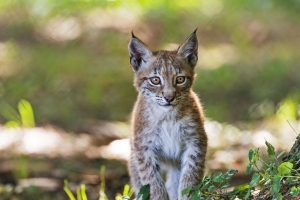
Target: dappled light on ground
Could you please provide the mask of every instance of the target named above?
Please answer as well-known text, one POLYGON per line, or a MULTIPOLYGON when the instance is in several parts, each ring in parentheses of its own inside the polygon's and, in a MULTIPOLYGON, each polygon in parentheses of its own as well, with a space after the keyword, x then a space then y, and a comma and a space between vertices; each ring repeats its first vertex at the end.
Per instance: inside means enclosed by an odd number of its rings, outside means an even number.
POLYGON ((87 192, 92 196, 97 197, 100 178, 99 170, 101 165, 106 166, 105 179, 107 183, 112 184, 107 194, 113 196, 119 188, 121 188, 129 181, 125 162, 128 158, 129 154, 129 147, 128 140, 121 137, 129 129, 128 125, 118 122, 106 122, 102 121, 90 127, 96 132, 74 134, 52 126, 29 128, 10 128, 0 127, 0 197, 7 193, 7 195, 19 195, 24 196, 33 189, 33 193, 38 193, 37 198, 43 197, 46 198, 57 196, 64 196, 63 187, 63 180, 68 178, 70 189, 75 190, 79 182, 87 184, 87 192), (120 180, 118 184, 112 182, 115 180, 120 180))
POLYGON ((48 191, 54 190, 54 191, 58 188, 62 186, 62 184, 59 180, 52 178, 29 178, 27 179, 22 179, 18 180, 18 186, 17 190, 19 190, 33 186, 38 187, 44 189, 48 191))
MULTIPOLYGON (((129 125, 123 123, 101 122, 102 126, 91 130, 98 130, 98 132, 75 134, 71 134, 59 129, 53 127, 21 128, 6 128, 2 127, 0 133, 0 150, 5 153, 3 155, 12 153, 30 155, 40 155, 52 157, 70 157, 78 155, 84 156, 91 159, 100 158, 122 160, 126 161, 129 159, 130 151, 129 139, 127 139, 129 132, 125 135, 124 131, 129 131, 129 125), (105 143, 103 143, 103 138, 107 138, 105 143)), ((273 145, 277 151, 287 150, 291 147, 297 136, 293 129, 300 129, 300 124, 295 121, 279 126, 273 123, 271 124, 267 122, 258 124, 254 128, 250 129, 251 124, 239 124, 235 125, 219 123, 215 121, 206 120, 205 125, 209 139, 208 168, 213 170, 222 169, 222 167, 234 167, 236 162, 243 162, 240 164, 245 165, 248 161, 247 156, 249 148, 261 148, 262 151, 265 151, 265 140, 273 145), (244 127, 244 130, 237 127, 239 126, 244 127)))
POLYGON ((11 128, 7 129, 2 127, 0 133, 0 149, 7 153, 12 152, 20 154, 39 154, 48 156, 52 157, 59 156, 68 156, 72 155, 76 152, 78 152, 73 150, 79 150, 83 148, 87 145, 84 138, 79 135, 75 138, 71 135, 61 131, 62 130, 51 128, 11 128))
POLYGON ((101 157, 108 159, 113 159, 124 160, 128 161, 130 157, 130 144, 129 139, 123 139, 119 140, 116 140, 110 143, 109 145, 101 147, 99 150, 101 157))
POLYGON ((0 127, 0 151, 2 151, 6 154, 13 153, 31 155, 42 155, 52 157, 64 157, 75 156, 80 154, 92 158, 101 158, 120 159, 127 160, 129 153, 127 140, 115 140, 119 137, 120 138, 124 137, 124 123, 108 123, 101 122, 103 131, 86 134, 87 133, 76 134, 68 133, 60 129, 48 126, 49 127, 23 128, 8 128, 0 127), (105 145, 105 137, 107 142, 105 145), (100 144, 104 142, 104 144, 100 144))

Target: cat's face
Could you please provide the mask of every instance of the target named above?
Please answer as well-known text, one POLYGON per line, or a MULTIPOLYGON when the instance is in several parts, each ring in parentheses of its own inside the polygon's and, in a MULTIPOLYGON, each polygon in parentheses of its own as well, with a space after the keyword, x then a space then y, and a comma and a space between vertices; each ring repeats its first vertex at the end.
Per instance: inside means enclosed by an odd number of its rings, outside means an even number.
POLYGON ((130 58, 131 63, 135 72, 135 77, 134 84, 139 93, 141 93, 146 99, 154 102, 160 106, 167 108, 172 108, 180 104, 188 95, 194 79, 194 70, 197 60, 197 50, 198 44, 196 34, 194 32, 177 51, 160 51, 152 53, 139 39, 134 36, 129 44, 130 58))
POLYGON ((176 52, 160 51, 154 54, 154 58, 152 62, 148 63, 148 66, 143 69, 139 70, 135 75, 135 86, 140 93, 149 99, 161 106, 168 107, 173 107, 180 104, 181 100, 185 98, 188 94, 190 88, 192 84, 194 75, 193 68, 184 64, 178 56, 176 52))

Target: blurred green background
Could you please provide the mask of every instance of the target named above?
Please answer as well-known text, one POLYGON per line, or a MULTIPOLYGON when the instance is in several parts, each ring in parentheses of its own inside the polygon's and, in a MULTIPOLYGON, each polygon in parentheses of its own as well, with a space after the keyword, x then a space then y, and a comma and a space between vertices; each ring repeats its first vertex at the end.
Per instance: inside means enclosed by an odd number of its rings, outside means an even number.
MULTIPOLYGON (((274 115, 282 102, 289 98, 296 108, 299 104, 300 90, 300 0, 283 1, 279 0, 250 1, 230 0, 206 0, 164 1, 132 0, 128 1, 116 0, 107 1, 103 0, 5 0, 0 2, 0 101, 15 106, 20 99, 27 99, 33 106, 38 125, 53 124, 72 130, 78 130, 88 121, 99 120, 128 121, 137 94, 132 85, 133 74, 128 57, 127 47, 132 31, 153 50, 163 49, 176 49, 194 29, 198 28, 197 34, 200 42, 199 51, 199 61, 196 68, 198 76, 193 89, 200 95, 205 108, 207 117, 222 122, 229 122, 255 120, 274 115)), ((299 118, 299 107, 289 114, 299 118)), ((0 122, 4 123, 7 119, 2 114, 0 122)))
MULTIPOLYGON (((22 99, 28 100, 33 108, 34 116, 35 128, 10 130, 0 126, 0 197, 6 194, 9 200, 13 192, 20 199, 67 199, 63 189, 63 180, 68 179, 75 192, 78 183, 86 183, 91 200, 99 197, 99 169, 102 164, 106 166, 107 195, 113 199, 128 181, 128 177, 124 155, 128 155, 128 140, 111 141, 126 138, 130 131, 129 125, 130 115, 137 94, 133 86, 133 72, 130 65, 127 47, 132 31, 154 51, 161 49, 174 50, 197 28, 199 43, 199 61, 196 67, 197 77, 193 88, 200 95, 207 118, 207 130, 210 138, 207 170, 222 170, 233 167, 243 173, 249 148, 263 146, 266 139, 277 147, 288 150, 297 135, 292 132, 299 132, 300 105, 300 0, 225 0, 181 0, 177 1, 161 0, 1 0, 0 4, 0 124, 4 124, 8 121, 18 121, 20 117, 17 110, 18 102, 22 99), (109 151, 118 150, 117 155, 122 157, 109 158, 109 151), (34 186, 41 187, 48 186, 41 192, 34 186), (47 128, 49 124, 59 128, 55 129, 47 128), (113 144, 105 150, 102 145, 113 144), (43 184, 35 182, 40 177, 43 184), (290 128, 286 120, 292 123, 290 128)), ((236 178, 240 181, 248 178, 243 176, 236 178)))

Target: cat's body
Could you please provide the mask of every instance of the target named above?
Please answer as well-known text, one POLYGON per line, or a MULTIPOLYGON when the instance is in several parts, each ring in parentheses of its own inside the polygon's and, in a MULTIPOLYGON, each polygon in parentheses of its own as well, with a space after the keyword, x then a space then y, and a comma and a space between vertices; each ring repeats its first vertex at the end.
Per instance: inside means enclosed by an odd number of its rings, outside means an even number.
POLYGON ((131 63, 135 72, 135 77, 134 84, 139 94, 133 111, 132 122, 133 134, 131 140, 131 158, 129 167, 132 183, 137 193, 142 185, 150 184, 150 200, 163 200, 190 199, 186 196, 182 197, 181 193, 183 189, 193 187, 200 183, 203 176, 204 167, 207 144, 207 137, 204 128, 204 117, 202 108, 198 98, 191 89, 192 84, 194 80, 194 70, 197 60, 197 52, 198 44, 195 31, 177 51, 160 51, 152 53, 140 40, 133 35, 133 37, 129 44, 130 58, 131 63), (161 169, 167 170, 167 179, 165 184, 160 174, 161 169))

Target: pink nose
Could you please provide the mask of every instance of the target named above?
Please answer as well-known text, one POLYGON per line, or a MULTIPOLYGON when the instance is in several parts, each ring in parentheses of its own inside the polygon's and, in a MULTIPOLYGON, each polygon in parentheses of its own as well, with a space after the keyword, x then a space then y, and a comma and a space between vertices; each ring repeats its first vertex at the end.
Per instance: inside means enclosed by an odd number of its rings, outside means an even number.
POLYGON ((163 98, 165 98, 165 99, 168 103, 172 102, 175 98, 175 96, 167 96, 163 98))

